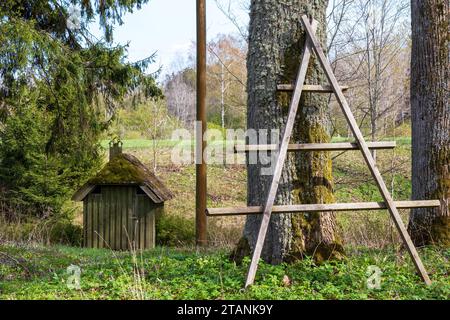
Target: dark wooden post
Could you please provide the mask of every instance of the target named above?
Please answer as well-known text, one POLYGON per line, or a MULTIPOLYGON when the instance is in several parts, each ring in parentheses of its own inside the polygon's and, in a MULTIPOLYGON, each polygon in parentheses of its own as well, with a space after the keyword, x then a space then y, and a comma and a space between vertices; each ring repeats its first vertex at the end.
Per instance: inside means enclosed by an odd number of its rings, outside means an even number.
POLYGON ((205 0, 197 0, 197 95, 196 124, 196 212, 196 241, 197 245, 206 245, 207 239, 206 197, 207 173, 206 163, 204 163, 203 155, 206 147, 206 143, 203 138, 207 127, 206 116, 206 7, 205 0))

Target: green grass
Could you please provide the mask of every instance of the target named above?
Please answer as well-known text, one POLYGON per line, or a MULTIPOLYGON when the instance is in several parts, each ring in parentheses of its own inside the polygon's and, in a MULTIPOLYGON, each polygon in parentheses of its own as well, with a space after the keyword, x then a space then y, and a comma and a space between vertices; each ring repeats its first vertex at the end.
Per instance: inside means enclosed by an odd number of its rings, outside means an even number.
POLYGON ((244 292, 242 288, 249 261, 247 259, 242 266, 237 266, 228 260, 226 255, 223 251, 198 253, 188 249, 169 249, 159 248, 139 255, 135 264, 131 253, 101 250, 60 247, 21 247, 2 245, 0 251, 0 299, 7 299, 220 299, 425 299, 448 299, 450 295, 449 268, 450 250, 441 250, 429 248, 420 252, 434 282, 428 287, 422 283, 414 271, 408 257, 404 257, 390 250, 350 250, 349 258, 340 262, 330 262, 315 267, 310 260, 304 260, 294 264, 274 266, 261 263, 254 286, 244 292), (372 265, 378 266, 383 272, 380 290, 367 288, 367 268, 372 265), (78 265, 81 269, 81 290, 69 289, 66 283, 69 276, 66 270, 69 265, 78 265), (283 278, 286 274, 291 281, 290 285, 283 285, 283 278), (142 277, 140 282, 136 276, 136 269, 142 277))

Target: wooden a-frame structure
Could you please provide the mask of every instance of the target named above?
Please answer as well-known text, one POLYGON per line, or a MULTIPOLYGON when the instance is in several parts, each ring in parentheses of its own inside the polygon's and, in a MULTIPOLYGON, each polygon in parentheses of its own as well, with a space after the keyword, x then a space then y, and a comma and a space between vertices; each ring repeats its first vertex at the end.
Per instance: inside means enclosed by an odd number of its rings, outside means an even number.
MULTIPOLYGON (((386 149, 395 147, 395 143, 370 143, 366 142, 360 130, 343 93, 344 87, 340 87, 329 63, 315 35, 317 27, 317 21, 310 22, 306 15, 301 18, 301 22, 306 32, 307 37, 299 68, 295 85, 278 85, 278 91, 293 91, 288 118, 279 150, 273 177, 265 205, 261 207, 227 208, 221 208, 207 209, 206 214, 210 216, 220 216, 258 214, 263 214, 260 228, 251 263, 249 269, 245 286, 247 287, 253 284, 272 213, 318 212, 323 211, 369 210, 386 209, 388 210, 420 276, 427 285, 432 283, 401 219, 398 208, 434 207, 440 206, 439 200, 406 201, 394 202, 378 169, 369 149, 386 149), (373 202, 365 203, 293 205, 285 206, 274 206, 275 199, 285 160, 288 151, 356 150, 360 150, 384 200, 382 203, 373 202), (324 144, 299 144, 295 145, 289 144, 302 92, 334 93, 356 140, 356 143, 324 144), (313 85, 305 85, 305 81, 310 58, 313 51, 317 57, 329 82, 329 86, 313 85)), ((275 150, 279 147, 275 145, 264 146, 245 146, 235 151, 250 152, 264 150, 275 150)))

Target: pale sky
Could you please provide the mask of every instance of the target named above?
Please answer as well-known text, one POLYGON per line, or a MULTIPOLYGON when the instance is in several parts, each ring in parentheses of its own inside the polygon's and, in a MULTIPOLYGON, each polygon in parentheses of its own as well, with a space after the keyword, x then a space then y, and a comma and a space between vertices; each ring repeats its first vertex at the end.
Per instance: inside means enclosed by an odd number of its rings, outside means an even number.
MULTIPOLYGON (((149 56, 153 52, 157 51, 157 62, 149 70, 153 70, 162 65, 162 75, 180 67, 173 61, 180 60, 177 56, 186 57, 187 52, 196 38, 196 0, 151 0, 148 4, 131 14, 125 15, 123 26, 116 26, 114 32, 114 42, 122 44, 129 42, 128 56, 130 61, 137 61, 149 56)), ((215 0, 206 0, 207 8, 207 34, 209 41, 219 34, 237 33, 237 29, 217 7, 215 0)), ((241 21, 245 23, 248 21, 248 15, 244 9, 240 7, 238 0, 231 0, 233 6, 241 21)), ((98 28, 93 26, 91 30, 93 34, 100 35, 98 28)), ((230 0, 221 0, 222 4, 228 4, 230 0)))

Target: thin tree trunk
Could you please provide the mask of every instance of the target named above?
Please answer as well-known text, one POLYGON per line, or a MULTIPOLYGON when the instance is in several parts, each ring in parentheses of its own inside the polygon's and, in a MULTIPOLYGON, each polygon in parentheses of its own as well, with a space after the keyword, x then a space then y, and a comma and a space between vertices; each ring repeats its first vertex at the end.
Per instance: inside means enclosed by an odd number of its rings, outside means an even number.
POLYGON ((224 130, 225 126, 225 103, 224 99, 225 91, 225 87, 224 70, 224 66, 222 62, 221 67, 221 125, 224 130))
POLYGON ((412 191, 414 199, 439 199, 443 202, 441 208, 414 209, 410 217, 409 230, 414 243, 419 246, 437 243, 450 247, 450 218, 448 209, 450 192, 450 111, 448 102, 449 98, 449 17, 449 0, 412 0, 412 48, 411 71, 411 102, 412 124, 412 191))
MULTIPOLYGON (((279 130, 278 138, 283 132, 288 111, 291 95, 286 93, 277 93, 277 83, 294 83, 305 41, 305 35, 300 23, 301 16, 305 13, 319 21, 318 38, 326 48, 326 11, 328 0, 252 0, 251 4, 249 38, 249 48, 247 64, 248 74, 248 107, 247 124, 249 129, 260 129, 279 130)), ((271 263, 277 263, 306 255, 313 255, 319 260, 340 256, 343 250, 336 233, 336 217, 333 212, 319 214, 285 214, 272 216, 262 255, 263 259, 271 263)), ((276 204, 311 203, 329 203, 334 201, 332 189, 332 166, 329 153, 325 152, 288 154, 280 182, 276 200, 276 204)), ((292 142, 310 143, 330 141, 330 121, 327 97, 309 93, 303 95, 292 142)), ((273 176, 261 174, 262 165, 248 165, 248 205, 264 205, 273 176)), ((249 216, 246 221, 243 237, 234 253, 235 259, 239 260, 253 250, 259 230, 261 220, 261 216, 249 216)), ((313 84, 325 84, 326 80, 313 55, 307 77, 307 82, 313 84)))

